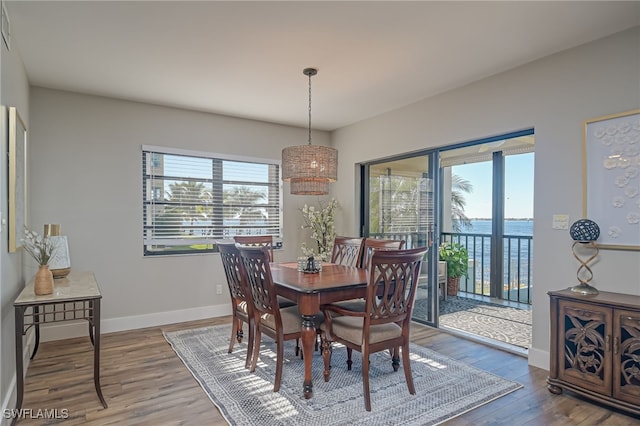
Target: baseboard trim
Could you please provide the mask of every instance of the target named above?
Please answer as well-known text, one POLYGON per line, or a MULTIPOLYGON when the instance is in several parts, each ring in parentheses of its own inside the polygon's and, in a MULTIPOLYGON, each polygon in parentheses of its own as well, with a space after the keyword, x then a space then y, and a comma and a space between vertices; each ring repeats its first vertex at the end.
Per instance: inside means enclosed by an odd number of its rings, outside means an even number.
POLYGON ((550 356, 549 351, 545 351, 538 349, 534 348, 530 348, 528 361, 529 365, 549 371, 550 369, 550 356))
MULTIPOLYGON (((139 315, 106 319, 101 320, 101 334, 132 330, 163 325, 197 320, 229 315, 231 315, 230 304, 214 305, 201 307, 139 315)), ((51 341, 86 336, 88 335, 88 326, 87 322, 83 320, 59 323, 55 323, 48 326, 44 325, 41 328, 41 342, 51 341)))

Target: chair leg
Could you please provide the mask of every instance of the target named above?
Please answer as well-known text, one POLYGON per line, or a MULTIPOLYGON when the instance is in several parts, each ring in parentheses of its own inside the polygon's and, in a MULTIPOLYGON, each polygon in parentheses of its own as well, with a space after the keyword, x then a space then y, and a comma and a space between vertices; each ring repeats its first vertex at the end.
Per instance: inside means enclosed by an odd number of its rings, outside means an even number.
POLYGON ((258 323, 254 323, 254 331, 255 335, 253 353, 252 358, 252 362, 250 372, 255 372, 256 367, 259 354, 259 351, 261 343, 261 334, 260 327, 258 323))
POLYGON ((238 328, 239 319, 237 319, 235 315, 234 315, 232 319, 232 326, 230 342, 228 350, 228 353, 232 353, 233 347, 234 347, 235 339, 237 338, 238 328))
POLYGON ((237 320, 237 328, 236 335, 237 341, 240 345, 242 342, 242 340, 244 336, 243 333, 243 328, 242 321, 239 317, 237 320))
POLYGON ((370 363, 368 350, 364 350, 362 354, 362 364, 363 386, 364 397, 365 403, 365 407, 367 411, 371 411, 371 400, 370 396, 369 375, 369 367, 370 363))
POLYGON ((254 346, 255 333, 253 323, 253 322, 250 318, 248 326, 249 332, 249 340, 247 346, 247 353, 246 357, 245 368, 249 368, 251 363, 253 350, 254 346))
POLYGON ((402 347, 402 351, 403 367, 405 373, 405 377, 410 394, 415 395, 416 392, 415 389, 412 377, 410 361, 410 357, 408 341, 404 343, 402 347))
POLYGON ((282 336, 278 336, 276 340, 277 348, 276 372, 273 391, 278 392, 280 387, 282 375, 283 364, 284 350, 283 345, 284 347, 284 340, 282 336))
POLYGON ((351 348, 347 348, 347 367, 349 371, 352 369, 352 350, 351 348))
POLYGON ((302 354, 301 354, 299 342, 299 338, 296 338, 295 356, 301 355, 300 356, 302 360, 303 356, 302 354))
POLYGON ((397 372, 399 368, 400 364, 399 351, 399 347, 395 347, 392 351, 392 365, 394 372, 397 372))
POLYGON ((322 353, 324 364, 324 378, 325 382, 328 382, 330 377, 330 371, 331 367, 330 364, 332 353, 331 341, 327 340, 326 337, 322 339, 322 353))

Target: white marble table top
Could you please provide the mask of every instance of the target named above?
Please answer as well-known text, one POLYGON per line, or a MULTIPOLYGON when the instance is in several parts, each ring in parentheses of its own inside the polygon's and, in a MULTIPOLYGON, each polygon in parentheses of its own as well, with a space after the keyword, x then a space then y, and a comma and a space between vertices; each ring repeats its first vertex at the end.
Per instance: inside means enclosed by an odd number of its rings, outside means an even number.
POLYGON ((25 305, 35 305, 43 303, 70 302, 76 300, 97 299, 101 298, 101 293, 93 272, 72 270, 68 276, 64 278, 54 279, 54 290, 52 294, 44 295, 35 295, 34 288, 34 278, 32 277, 14 302, 14 306, 25 305))

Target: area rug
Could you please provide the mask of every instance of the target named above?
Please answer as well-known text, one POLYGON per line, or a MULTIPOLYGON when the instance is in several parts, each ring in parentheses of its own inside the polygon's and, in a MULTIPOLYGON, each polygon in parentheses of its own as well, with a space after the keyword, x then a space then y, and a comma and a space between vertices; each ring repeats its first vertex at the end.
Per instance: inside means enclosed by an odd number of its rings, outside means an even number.
POLYGON ((255 374, 245 370, 246 342, 236 345, 232 354, 227 353, 231 330, 230 325, 223 325, 164 333, 166 339, 183 362, 230 425, 323 425, 436 425, 455 417, 521 388, 520 384, 502 378, 417 345, 411 344, 412 371, 417 394, 409 395, 402 368, 397 372, 393 371, 389 354, 385 351, 371 355, 370 377, 372 412, 366 412, 364 405, 360 354, 354 351, 354 363, 351 371, 346 370, 346 348, 334 345, 330 382, 326 383, 323 378, 323 361, 320 352, 313 352, 313 397, 307 400, 303 398, 302 385, 305 370, 303 361, 294 355, 295 341, 286 341, 283 374, 280 392, 273 392, 273 380, 275 376, 275 341, 263 335, 260 357, 255 374))

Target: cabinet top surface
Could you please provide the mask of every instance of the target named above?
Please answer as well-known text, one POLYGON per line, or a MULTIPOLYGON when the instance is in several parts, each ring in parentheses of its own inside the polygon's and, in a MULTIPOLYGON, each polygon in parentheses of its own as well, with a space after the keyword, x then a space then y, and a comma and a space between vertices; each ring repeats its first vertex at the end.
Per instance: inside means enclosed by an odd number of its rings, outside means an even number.
POLYGON ((86 271, 71 271, 69 275, 64 278, 54 279, 54 290, 52 294, 44 295, 35 295, 34 288, 34 277, 29 281, 14 302, 14 306, 27 305, 35 305, 43 303, 52 303, 88 299, 97 299, 101 298, 101 294, 97 282, 93 273, 86 271))
POLYGON ((598 304, 605 304, 635 308, 640 308, 640 296, 618 293, 601 291, 596 295, 583 295, 573 292, 569 289, 565 289, 561 290, 548 292, 548 295, 552 297, 557 297, 566 299, 570 299, 574 301, 579 301, 598 304))

